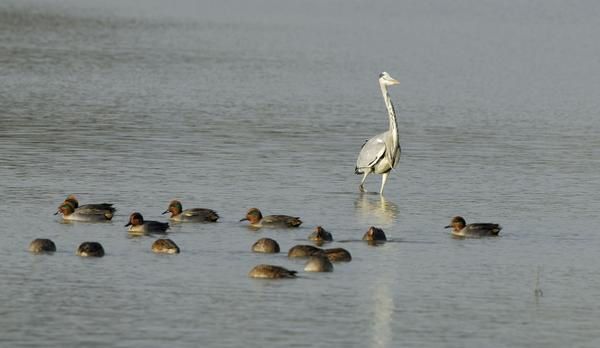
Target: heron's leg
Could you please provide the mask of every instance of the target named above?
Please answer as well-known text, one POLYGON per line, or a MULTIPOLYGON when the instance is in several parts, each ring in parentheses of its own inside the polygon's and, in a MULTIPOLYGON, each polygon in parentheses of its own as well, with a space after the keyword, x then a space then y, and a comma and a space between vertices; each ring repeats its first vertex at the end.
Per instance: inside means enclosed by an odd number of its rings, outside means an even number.
POLYGON ((382 179, 380 193, 382 196, 384 188, 387 178, 389 174, 389 172, 387 172, 382 174, 382 179))
POLYGON ((367 177, 370 173, 372 171, 368 170, 365 170, 363 177, 359 186, 360 193, 361 192, 366 192, 366 191, 363 185, 367 177))

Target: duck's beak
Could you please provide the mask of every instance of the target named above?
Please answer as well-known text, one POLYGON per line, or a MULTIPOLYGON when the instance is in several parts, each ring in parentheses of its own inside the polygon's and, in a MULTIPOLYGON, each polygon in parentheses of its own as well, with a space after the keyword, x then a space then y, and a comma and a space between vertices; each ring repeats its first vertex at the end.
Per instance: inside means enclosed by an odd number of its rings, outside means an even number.
POLYGON ((131 222, 129 222, 125 225, 123 226, 126 227, 127 227, 131 225, 131 222))
POLYGON ((163 215, 169 212, 169 210, 167 210, 165 211, 160 215, 163 215))
POLYGON ((453 227, 450 225, 448 225, 443 228, 449 228, 453 227))
POLYGON ((59 211, 57 211, 52 215, 58 215, 59 213, 59 211))
POLYGON ((239 220, 240 222, 245 221, 249 220, 248 219, 247 217, 245 218, 243 218, 239 220))

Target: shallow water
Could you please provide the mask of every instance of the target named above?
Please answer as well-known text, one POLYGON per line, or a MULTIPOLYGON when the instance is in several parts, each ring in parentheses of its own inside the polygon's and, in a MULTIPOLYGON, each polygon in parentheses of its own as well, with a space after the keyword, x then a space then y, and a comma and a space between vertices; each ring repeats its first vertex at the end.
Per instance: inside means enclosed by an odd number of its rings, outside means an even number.
MULTIPOLYGON (((0 4, 0 193, 0 237, 0 346, 201 346, 498 347, 597 347, 600 343, 600 273, 597 262, 600 167, 600 85, 594 72, 600 70, 598 4, 590 2, 535 1, 501 4, 466 1, 447 3, 433 1, 371 2, 352 1, 223 1, 218 4, 193 1, 57 1, 6 1, 0 4), (352 174, 361 142, 388 127, 376 76, 384 69, 402 82, 389 90, 397 111, 403 153, 400 164, 387 181, 385 196, 358 193, 359 176, 352 174), (222 218, 217 224, 174 224, 169 236, 183 249, 180 255, 154 255, 150 250, 153 237, 129 238, 123 225, 133 210, 158 221, 172 198, 179 198, 185 206, 217 209, 222 218), (348 248, 354 259, 325 274, 305 273, 302 261, 288 260, 284 252, 296 244, 308 244, 307 235, 320 224, 335 236, 327 246, 348 248), (76 194, 82 203, 111 201, 119 209, 111 223, 62 223, 52 213, 67 194, 76 194), (454 240, 443 227, 458 213, 469 221, 500 222, 504 228, 499 238, 454 240), (305 222, 299 229, 253 231, 238 221, 254 205, 267 214, 296 214, 305 222), (296 280, 268 281, 248 279, 247 272, 258 263, 272 263, 300 271, 296 280), (83 259, 73 255, 78 245, 87 240, 101 241, 107 253, 103 259, 83 259), (249 246, 262 236, 277 239, 283 252, 277 255, 252 254, 249 246), (52 238, 59 249, 54 255, 29 255, 26 245, 35 238, 52 238), (359 240, 371 224, 383 228, 392 241, 373 248, 359 240), (535 296, 537 274, 544 296, 535 296)), ((377 192, 380 178, 372 175, 365 186, 377 192)))

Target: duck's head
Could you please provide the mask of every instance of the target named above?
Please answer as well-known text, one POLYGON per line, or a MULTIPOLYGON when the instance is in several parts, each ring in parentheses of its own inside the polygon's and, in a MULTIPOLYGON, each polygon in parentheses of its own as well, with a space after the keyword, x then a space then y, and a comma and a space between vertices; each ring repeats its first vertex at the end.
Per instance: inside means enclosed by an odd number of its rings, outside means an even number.
POLYGON ((379 76, 379 82, 381 85, 388 86, 399 84, 399 81, 393 78, 386 72, 382 72, 379 76))
POLYGON ((464 218, 460 216, 457 216, 453 217, 450 224, 444 227, 447 228, 451 228, 454 230, 453 231, 457 232, 461 230, 466 226, 466 222, 464 218))
POLYGON ((144 223, 143 215, 138 212, 135 212, 131 214, 129 218, 129 222, 125 225, 125 227, 130 226, 134 226, 143 225, 144 223))
POLYGON ((329 232, 328 232, 321 226, 317 226, 313 231, 309 237, 309 239, 318 242, 327 241, 331 239, 329 232))
POLYGON ((371 226, 368 231, 364 234, 363 239, 363 240, 370 241, 383 241, 387 240, 386 236, 383 230, 379 228, 372 226, 371 226))
POLYGON ((57 212, 53 215, 62 214, 63 216, 67 216, 71 214, 75 211, 75 207, 69 203, 65 201, 64 203, 59 206, 57 212))
POLYGON ((179 200, 174 200, 170 202, 168 207, 167 210, 162 213, 163 214, 169 213, 170 212, 172 217, 177 215, 181 214, 182 210, 182 205, 179 200))
POLYGON ((251 208, 246 212, 246 217, 239 221, 243 221, 248 220, 251 224, 255 224, 259 222, 263 217, 261 211, 257 208, 251 208))
POLYGON ((63 203, 68 203, 72 205, 75 209, 78 208, 79 204, 77 198, 73 195, 69 195, 65 200, 63 203))

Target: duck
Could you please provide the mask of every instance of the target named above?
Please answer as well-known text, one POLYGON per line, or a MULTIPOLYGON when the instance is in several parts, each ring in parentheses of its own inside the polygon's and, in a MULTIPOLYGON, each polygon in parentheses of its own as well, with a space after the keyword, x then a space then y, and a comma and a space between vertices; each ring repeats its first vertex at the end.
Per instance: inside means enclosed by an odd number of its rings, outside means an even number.
POLYGON ((313 255, 315 256, 310 256, 308 260, 305 265, 304 271, 309 272, 333 272, 333 265, 327 257, 323 255, 313 255))
POLYGON ((29 245, 29 246, 28 250, 32 253, 44 253, 55 252, 56 250, 56 246, 54 242, 52 240, 48 239, 34 239, 29 245))
POLYGON ((180 249, 174 241, 170 239, 158 239, 151 245, 151 250, 156 253, 162 253, 173 254, 180 253, 180 249))
POLYGON ((169 229, 169 224, 162 222, 148 220, 144 220, 142 214, 138 212, 135 212, 130 215, 128 223, 123 226, 127 227, 129 226, 128 232, 136 234, 162 233, 166 233, 167 229, 169 229))
POLYGON ((386 241, 387 239, 385 234, 383 230, 379 228, 372 226, 371 226, 365 234, 364 234, 362 239, 366 241, 386 241))
POLYGON ((239 221, 249 221, 252 227, 261 227, 265 226, 276 227, 299 227, 302 223, 299 217, 295 217, 286 215, 273 215, 263 216, 261 212, 258 208, 251 208, 246 212, 246 217, 239 221))
POLYGON ((78 248, 76 252, 76 255, 84 257, 103 257, 105 253, 103 248, 101 244, 97 242, 83 242, 78 248))
POLYGON ((309 236, 308 239, 313 241, 322 242, 329 241, 333 241, 333 238, 331 233, 322 228, 322 226, 317 226, 309 236))
POLYGON ((217 212, 211 209, 203 208, 192 208, 184 210, 183 211, 181 202, 177 200, 172 200, 169 204, 168 209, 161 214, 171 213, 169 220, 179 222, 216 222, 219 218, 217 212))
POLYGON ((352 259, 351 255, 346 249, 340 248, 332 248, 330 249, 324 249, 324 255, 332 262, 350 262, 352 259))
POLYGON ((309 257, 314 255, 321 254, 323 253, 323 249, 310 245, 297 245, 289 249, 288 254, 288 258, 300 258, 309 257))
POLYGON ((451 219, 451 223, 444 228, 452 228, 452 235, 458 237, 476 237, 497 236, 502 229, 502 228, 499 224, 491 223, 477 223, 467 224, 464 218, 460 216, 456 216, 451 219))
POLYGON ((255 252, 260 253, 279 253, 280 251, 280 247, 278 243, 274 240, 270 238, 262 238, 258 240, 252 245, 251 251, 255 252))
POLYGON ((109 211, 113 213, 117 210, 114 208, 112 203, 87 204, 83 205, 79 205, 79 203, 77 199, 74 195, 70 195, 64 200, 63 204, 68 203, 72 205, 75 209, 90 210, 109 211))
POLYGON ((289 270, 285 268, 280 266, 264 264, 261 264, 256 266, 249 272, 248 276, 252 278, 279 279, 277 278, 296 278, 297 271, 289 270))
POLYGON ((110 221, 112 219, 115 209, 111 207, 110 209, 98 209, 96 208, 83 206, 75 208, 70 202, 66 201, 58 207, 58 211, 54 215, 62 214, 63 220, 69 221, 94 222, 110 221))

